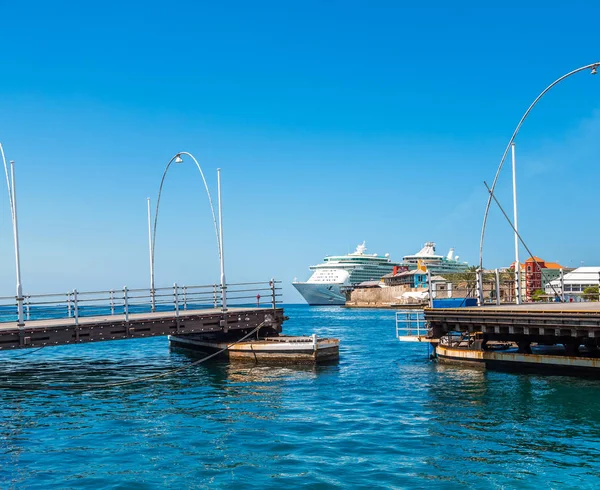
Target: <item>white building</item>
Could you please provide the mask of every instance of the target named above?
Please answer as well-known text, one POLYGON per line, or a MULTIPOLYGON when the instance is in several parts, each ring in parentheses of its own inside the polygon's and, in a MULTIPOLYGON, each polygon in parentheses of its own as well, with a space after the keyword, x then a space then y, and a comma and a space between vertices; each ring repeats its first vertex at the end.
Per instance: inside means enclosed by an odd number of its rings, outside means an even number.
MULTIPOLYGON (((595 266, 593 267, 580 267, 564 275, 563 281, 564 283, 564 291, 565 301, 570 302, 584 301, 582 295, 585 288, 595 286, 600 288, 600 267, 595 266)), ((562 294, 562 285, 560 279, 556 279, 545 285, 545 292, 549 295, 562 294)))

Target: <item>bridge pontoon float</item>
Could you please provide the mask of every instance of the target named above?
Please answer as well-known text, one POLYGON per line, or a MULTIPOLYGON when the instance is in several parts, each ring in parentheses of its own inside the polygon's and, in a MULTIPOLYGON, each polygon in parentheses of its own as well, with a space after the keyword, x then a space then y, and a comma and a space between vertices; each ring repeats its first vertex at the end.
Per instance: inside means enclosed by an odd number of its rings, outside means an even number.
POLYGON ((169 336, 171 346, 209 353, 222 351, 221 357, 233 361, 260 363, 291 364, 303 364, 329 362, 339 360, 339 340, 332 338, 319 338, 314 334, 310 336, 287 336, 283 335, 262 337, 258 339, 246 340, 232 345, 224 339, 211 338, 203 335, 169 336))

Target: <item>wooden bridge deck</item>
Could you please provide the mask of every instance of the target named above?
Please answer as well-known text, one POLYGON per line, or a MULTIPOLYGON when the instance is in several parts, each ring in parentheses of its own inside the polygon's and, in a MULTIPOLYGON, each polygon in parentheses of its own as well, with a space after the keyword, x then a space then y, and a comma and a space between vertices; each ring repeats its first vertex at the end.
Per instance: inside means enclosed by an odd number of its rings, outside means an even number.
POLYGON ((24 326, 19 327, 16 322, 0 323, 0 350, 50 346, 109 340, 171 335, 183 335, 193 333, 204 333, 252 330, 265 321, 268 327, 280 333, 285 314, 281 308, 229 308, 224 314, 220 308, 209 309, 172 311, 128 314, 91 316, 78 318, 77 325, 75 318, 57 318, 27 321, 24 326))

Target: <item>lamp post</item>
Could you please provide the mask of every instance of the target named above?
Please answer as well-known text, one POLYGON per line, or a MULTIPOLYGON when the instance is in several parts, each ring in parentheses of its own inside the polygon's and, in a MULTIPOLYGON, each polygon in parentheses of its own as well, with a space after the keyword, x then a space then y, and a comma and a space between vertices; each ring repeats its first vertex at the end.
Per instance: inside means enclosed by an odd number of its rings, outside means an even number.
POLYGON ((480 240, 479 263, 479 267, 482 268, 483 256, 483 246, 488 214, 494 194, 495 188, 502 168, 508 153, 521 127, 531 111, 543 96, 556 85, 567 78, 579 72, 590 69, 592 75, 597 74, 597 70, 600 66, 600 62, 596 62, 576 69, 562 76, 554 81, 541 92, 532 103, 521 118, 512 135, 504 152, 493 181, 489 194, 484 216, 480 240))
POLYGON ((154 274, 154 266, 153 243, 152 233, 151 212, 151 203, 150 198, 147 198, 148 231, 149 248, 150 264, 150 282, 151 286, 150 290, 151 302, 151 310, 153 313, 156 309, 155 295, 154 274))
POLYGON ((191 153, 185 152, 180 152, 171 158, 166 167, 162 177, 157 199, 153 227, 151 223, 150 202, 148 198, 148 215, 149 237, 150 259, 151 290, 152 304, 152 311, 155 311, 154 291, 155 289, 154 270, 155 258, 155 243, 160 201, 165 178, 170 167, 173 162, 177 164, 184 162, 182 156, 187 156, 191 158, 197 167, 201 175, 210 205, 215 231, 220 262, 221 274, 222 306, 224 312, 226 309, 226 288, 224 266, 224 258, 222 242, 223 238, 222 225, 221 193, 220 182, 220 169, 218 169, 219 221, 218 226, 212 199, 204 174, 200 165, 196 159, 191 153))
POLYGON ((13 230, 16 268, 16 296, 18 312, 17 321, 18 326, 24 326, 23 301, 23 296, 21 279, 20 252, 18 230, 17 204, 16 193, 16 181, 14 161, 10 160, 10 177, 3 148, 0 143, 0 153, 2 157, 6 178, 9 197, 13 230))
POLYGON ((221 170, 219 167, 217 170, 218 192, 218 204, 219 226, 219 240, 220 270, 220 274, 222 297, 222 310, 226 311, 227 307, 226 294, 226 282, 224 264, 223 235, 223 225, 222 204, 221 181, 221 170))
POLYGON ((518 226, 517 198, 516 189, 516 167, 515 146, 514 141, 511 146, 512 152, 512 172, 513 194, 514 227, 515 257, 515 282, 517 295, 516 296, 516 304, 518 305, 522 303, 521 284, 521 275, 520 264, 519 249, 518 226))

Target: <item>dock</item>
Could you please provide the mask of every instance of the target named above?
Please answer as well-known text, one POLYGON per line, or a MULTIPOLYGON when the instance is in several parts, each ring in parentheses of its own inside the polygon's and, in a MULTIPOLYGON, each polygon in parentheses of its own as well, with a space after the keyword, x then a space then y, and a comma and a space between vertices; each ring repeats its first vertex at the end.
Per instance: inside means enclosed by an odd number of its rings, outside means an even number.
POLYGON ((600 377, 600 302, 579 302, 575 303, 530 303, 519 305, 501 305, 465 308, 424 309, 424 318, 427 324, 426 340, 436 344, 436 355, 441 362, 464 363, 505 370, 540 371, 556 374, 584 374, 600 377))
POLYGON ((470 333, 481 332, 488 340, 544 343, 550 345, 559 344, 578 345, 596 343, 600 335, 600 303, 595 302, 583 303, 530 303, 519 305, 506 305, 465 308, 428 308, 424 310, 425 319, 428 323, 431 338, 439 338, 449 332, 465 332, 470 333))

